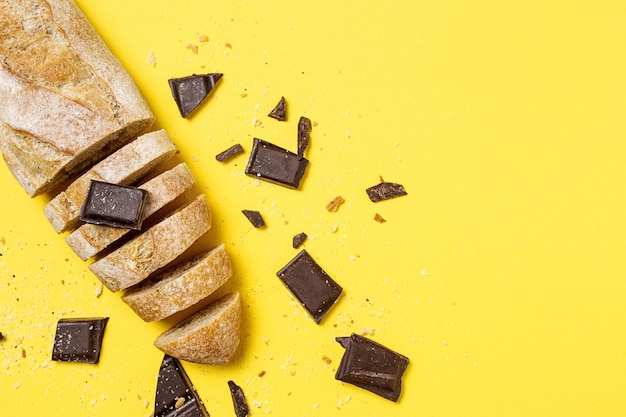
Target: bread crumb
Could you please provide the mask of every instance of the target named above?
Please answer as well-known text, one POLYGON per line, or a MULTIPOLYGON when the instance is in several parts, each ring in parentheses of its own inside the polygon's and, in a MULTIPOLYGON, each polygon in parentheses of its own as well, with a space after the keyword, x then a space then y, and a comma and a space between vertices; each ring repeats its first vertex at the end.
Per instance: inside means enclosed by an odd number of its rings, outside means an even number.
POLYGON ((347 403, 349 402, 351 398, 350 395, 349 395, 344 398, 339 400, 338 400, 337 404, 337 408, 340 409, 347 403))
POLYGON ((209 41, 209 37, 206 34, 202 34, 198 36, 198 42, 205 43, 209 41))
POLYGON ((101 296, 103 291, 103 285, 104 284, 100 283, 96 286, 96 288, 94 292, 94 296, 97 298, 101 296))
POLYGON ((252 126, 257 127, 263 128, 263 124, 261 120, 256 117, 253 117, 251 121, 252 126))
POLYGON ((334 224, 336 225, 332 225, 331 227, 331 231, 332 233, 336 233, 338 229, 338 225, 334 224))
POLYGON ((175 408, 177 409, 181 407, 185 402, 185 397, 179 397, 176 402, 175 404, 175 408))
POLYGON ((346 201, 340 196, 336 196, 331 202, 327 204, 326 209, 330 212, 336 212, 341 204, 342 204, 346 201))
POLYGON ((386 221, 380 214, 376 213, 374 217, 374 220, 380 223, 385 223, 386 221))
POLYGON ((424 276, 429 276, 430 274, 428 270, 426 269, 422 269, 420 272, 421 275, 424 276))
POLYGON ((240 97, 242 98, 246 98, 248 95, 248 94, 244 92, 245 93, 240 93, 240 97))
POLYGON ((312 121, 312 126, 314 127, 318 126, 318 122, 316 121, 312 121))
POLYGON ((266 371, 263 370, 260 372, 259 373, 258 375, 260 379, 261 378, 266 374, 266 371))
POLYGON ((155 67, 156 65, 156 60, 154 52, 151 49, 148 53, 146 60, 146 61, 150 66, 155 67))
POLYGON ((226 47, 230 49, 232 49, 232 45, 228 42, 227 42, 223 45, 226 47))
POLYGON ((327 364, 331 364, 332 360, 328 356, 324 355, 322 358, 323 361, 327 364))
POLYGON ((371 336, 376 334, 375 329, 370 327, 366 327, 368 328, 362 328, 360 332, 361 335, 364 336, 371 336))
POLYGON ((198 52, 198 46, 196 44, 188 43, 186 44, 186 48, 191 50, 193 52, 191 53, 197 54, 198 52))

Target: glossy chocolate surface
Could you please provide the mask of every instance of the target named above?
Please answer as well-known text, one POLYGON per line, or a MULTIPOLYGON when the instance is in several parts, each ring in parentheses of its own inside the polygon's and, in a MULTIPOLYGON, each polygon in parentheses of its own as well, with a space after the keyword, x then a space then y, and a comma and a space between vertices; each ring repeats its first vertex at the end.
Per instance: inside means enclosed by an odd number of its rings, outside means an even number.
POLYGON ((229 388, 233 402, 234 410, 237 417, 245 417, 249 415, 249 408, 244 394, 241 388, 236 384, 232 381, 228 381, 229 388))
POLYGON ((80 362, 94 364, 99 362, 101 349, 104 333, 108 318, 81 318, 77 319, 60 319, 57 324, 52 354, 52 360, 66 362, 80 362))
POLYGON ((209 414, 194 387, 187 374, 178 360, 165 354, 159 370, 155 401, 154 417, 209 417, 209 414))
POLYGON ((277 275, 318 324, 336 301, 343 290, 315 261, 306 250, 302 250, 299 254, 277 273, 277 275))
POLYGON ((382 182, 378 184, 367 189, 366 192, 368 196, 372 202, 377 202, 390 199, 395 198, 402 196, 407 195, 407 193, 402 185, 400 184, 388 182, 382 182))
POLYGON ((277 104, 268 115, 268 117, 270 117, 280 121, 285 121, 286 119, 286 101, 284 97, 281 97, 281 98, 277 104))
POLYGON ((186 118, 203 102, 221 78, 223 74, 217 73, 194 75, 178 78, 169 79, 168 82, 174 99, 182 117, 186 118))
POLYGON ((308 160, 293 153, 283 148, 261 139, 255 138, 253 142, 253 146, 249 160, 245 172, 247 175, 296 189, 300 187, 300 183, 308 165, 308 160))
POLYGON ((139 188, 119 185, 98 181, 92 180, 88 189, 87 194, 81 209, 80 220, 87 223, 138 230, 141 228, 147 195, 147 191, 139 188))
POLYGON ((255 228, 260 228, 265 226, 265 222, 260 212, 259 211, 247 210, 242 210, 242 212, 250 222, 255 228))
POLYGON ((235 144, 217 155, 216 156, 216 160, 220 162, 225 162, 244 152, 244 150, 241 144, 235 144))

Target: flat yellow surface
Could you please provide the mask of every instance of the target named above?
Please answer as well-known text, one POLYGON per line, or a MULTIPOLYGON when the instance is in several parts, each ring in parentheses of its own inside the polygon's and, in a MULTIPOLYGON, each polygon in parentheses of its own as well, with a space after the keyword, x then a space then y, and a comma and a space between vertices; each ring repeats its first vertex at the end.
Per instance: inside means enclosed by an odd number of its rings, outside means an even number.
MULTIPOLYGON (((622 416, 626 414, 626 232, 626 38, 624 2, 504 1, 329 1, 78 0, 80 6, 139 85, 162 127, 167 129, 198 180, 197 192, 206 192, 213 213, 214 227, 198 248, 225 242, 236 272, 226 289, 240 291, 245 306, 241 348, 233 362, 225 366, 183 364, 212 416, 234 416, 226 381, 232 379, 244 389, 253 415, 298 416, 622 416), (333 379, 344 350, 333 338, 360 332, 410 358, 398 404, 333 379), (343 295, 319 326, 307 316, 274 274, 296 254, 290 238, 301 231, 312 237, 303 246, 344 289, 343 295), (312 163, 298 192, 255 180, 243 174, 254 136, 295 150, 297 121, 302 114, 316 122, 307 155, 312 163), (188 120, 179 117, 166 79, 205 71, 226 74, 208 101, 188 120), (363 191, 382 178, 405 185, 408 196, 374 205, 363 191), (266 116, 282 95, 288 100, 288 119, 284 124, 266 116), (247 152, 224 165, 214 155, 238 142, 247 152), (253 229, 240 210, 260 210, 268 223, 266 229, 253 229), (327 212, 325 205, 340 194, 346 201, 336 213, 327 212), (382 225, 372 219, 377 212, 388 221, 382 225), (156 67, 145 61, 152 50, 156 67)), ((10 416, 148 416, 152 411, 161 352, 151 345, 156 336, 176 321, 145 324, 112 292, 94 296, 98 281, 45 221, 42 211, 48 197, 30 199, 0 163, 0 331, 7 337, 0 344, 0 414, 10 416), (81 365, 49 362, 56 322, 60 317, 110 316, 99 365, 81 365)))

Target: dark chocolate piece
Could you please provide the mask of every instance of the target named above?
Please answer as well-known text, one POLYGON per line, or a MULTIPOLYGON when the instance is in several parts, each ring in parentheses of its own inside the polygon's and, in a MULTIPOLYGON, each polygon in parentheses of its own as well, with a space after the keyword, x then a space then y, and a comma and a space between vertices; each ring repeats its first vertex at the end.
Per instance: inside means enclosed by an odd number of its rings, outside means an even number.
POLYGON ((249 414, 249 410, 245 396, 241 388, 232 381, 228 381, 228 384, 233 402, 235 413, 237 417, 247 417, 249 414))
POLYGON ((240 144, 236 144, 222 152, 217 155, 216 156, 216 160, 220 162, 225 162, 233 158, 239 154, 244 152, 243 148, 240 144))
POLYGON ((395 198, 402 196, 407 195, 407 193, 404 189, 404 187, 400 184, 388 182, 382 182, 378 184, 367 189, 366 192, 372 202, 377 202, 390 199, 395 198))
POLYGON ((178 360, 165 354, 159 370, 155 400, 154 417, 209 417, 209 414, 194 387, 187 374, 178 360))
POLYGON ((99 360, 104 333, 108 318, 83 318, 79 319, 60 319, 57 324, 55 337, 52 354, 52 360, 56 361, 71 362, 81 362, 95 364, 99 362, 99 360))
POLYGON ((305 151, 309 144, 310 140, 310 132, 312 128, 311 120, 306 117, 302 116, 299 121, 298 126, 298 156, 303 157, 305 151))
POLYGON ((4 335, 0 332, 0 341, 4 339, 4 335))
POLYGON ((169 79, 168 81, 173 96, 182 117, 185 118, 195 110, 204 100, 209 94, 221 78, 223 74, 219 73, 210 73, 212 74, 194 75, 178 78, 169 79))
POLYGON ((292 245, 294 249, 296 249, 300 247, 308 237, 306 234, 307 233, 302 232, 294 236, 292 241, 292 245))
POLYGON ((93 180, 91 180, 80 214, 80 220, 87 223, 138 230, 141 228, 147 195, 147 191, 136 187, 124 186, 93 180))
POLYGON ((335 378, 370 391, 392 401, 397 401, 400 395, 402 386, 402 377, 408 365, 408 358, 360 335, 353 334, 349 337, 339 337, 335 339, 346 349, 343 356, 335 378))
POLYGON ((315 261, 304 249, 299 254, 277 273, 278 276, 318 324, 331 307, 336 301, 343 290, 315 261))
POLYGON ((276 145, 258 138, 254 138, 252 151, 245 172, 248 175, 292 188, 298 188, 306 170, 308 164, 308 160, 276 145))
POLYGON ((285 121, 286 119, 286 101, 284 97, 281 97, 281 98, 278 103, 272 110, 268 115, 268 116, 280 121, 285 121))
POLYGON ((255 228, 260 228, 265 226, 265 222, 262 217, 262 216, 259 211, 247 210, 242 210, 242 212, 255 228))

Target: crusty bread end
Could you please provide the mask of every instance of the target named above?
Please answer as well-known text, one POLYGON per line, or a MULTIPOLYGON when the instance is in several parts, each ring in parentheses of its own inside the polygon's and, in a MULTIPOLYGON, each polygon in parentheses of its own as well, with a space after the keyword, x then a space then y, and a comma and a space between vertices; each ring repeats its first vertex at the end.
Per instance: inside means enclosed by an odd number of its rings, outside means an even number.
POLYGON ((187 361, 204 364, 223 364, 229 362, 236 352, 240 341, 241 307, 239 292, 235 292, 226 295, 211 304, 207 307, 188 318, 161 334, 154 342, 155 346, 167 354, 176 358, 187 361))

